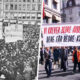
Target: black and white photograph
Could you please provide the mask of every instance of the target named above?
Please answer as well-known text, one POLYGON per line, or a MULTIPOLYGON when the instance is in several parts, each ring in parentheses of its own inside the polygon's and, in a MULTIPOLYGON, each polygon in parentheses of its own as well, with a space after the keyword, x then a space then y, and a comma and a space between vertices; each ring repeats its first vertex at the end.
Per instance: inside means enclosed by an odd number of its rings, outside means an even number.
POLYGON ((41 8, 42 0, 0 0, 0 80, 37 80, 37 71, 39 48, 39 37, 41 21, 41 8))

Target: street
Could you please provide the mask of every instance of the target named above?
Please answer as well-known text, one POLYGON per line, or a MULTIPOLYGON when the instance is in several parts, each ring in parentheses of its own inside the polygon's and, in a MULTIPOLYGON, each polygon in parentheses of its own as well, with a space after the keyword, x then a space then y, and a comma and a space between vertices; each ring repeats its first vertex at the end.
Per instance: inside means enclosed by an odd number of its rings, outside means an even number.
MULTIPOLYGON (((73 70, 72 56, 71 56, 69 57, 68 58, 68 68, 66 72, 64 72, 58 68, 54 70, 52 70, 52 72, 51 77, 47 78, 46 71, 45 73, 44 65, 39 65, 39 72, 38 79, 41 80, 80 80, 80 73, 76 72, 77 73, 73 73, 72 69, 73 70)), ((52 65, 52 67, 53 67, 53 66, 52 65)))

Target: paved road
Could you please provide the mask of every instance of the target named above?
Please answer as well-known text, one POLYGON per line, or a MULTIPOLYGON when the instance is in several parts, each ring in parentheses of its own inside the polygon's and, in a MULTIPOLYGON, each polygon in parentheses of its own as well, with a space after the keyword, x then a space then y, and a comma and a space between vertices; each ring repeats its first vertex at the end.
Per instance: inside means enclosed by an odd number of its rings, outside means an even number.
POLYGON ((68 59, 68 68, 66 72, 64 72, 58 68, 54 70, 52 70, 52 74, 51 77, 47 78, 46 71, 45 73, 44 65, 40 65, 39 68, 39 72, 38 79, 41 80, 80 80, 80 73, 76 72, 78 73, 73 73, 72 69, 73 69, 72 57, 70 56, 68 59))

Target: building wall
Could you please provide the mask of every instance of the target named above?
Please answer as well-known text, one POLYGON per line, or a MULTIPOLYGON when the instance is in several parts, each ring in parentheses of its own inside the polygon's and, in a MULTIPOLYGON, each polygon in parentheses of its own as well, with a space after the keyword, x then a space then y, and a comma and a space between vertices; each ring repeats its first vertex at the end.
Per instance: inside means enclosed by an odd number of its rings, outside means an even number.
MULTIPOLYGON (((66 7, 68 6, 64 7, 65 18, 65 22, 80 22, 80 0, 75 0, 76 5, 74 6, 66 7)), ((64 4, 67 5, 67 3, 64 4)), ((63 16, 63 18, 64 18, 64 17, 63 16)))
POLYGON ((46 18, 44 18, 43 23, 54 23, 61 22, 60 8, 60 0, 44 0, 45 6, 44 5, 45 10, 46 18), (53 20, 54 18, 54 22, 53 20))
POLYGON ((41 16, 41 0, 3 0, 3 5, 2 3, 3 7, 3 18, 5 19, 9 19, 22 20, 22 21, 29 20, 27 21, 31 20, 29 21, 33 20, 32 21, 40 20, 41 16))

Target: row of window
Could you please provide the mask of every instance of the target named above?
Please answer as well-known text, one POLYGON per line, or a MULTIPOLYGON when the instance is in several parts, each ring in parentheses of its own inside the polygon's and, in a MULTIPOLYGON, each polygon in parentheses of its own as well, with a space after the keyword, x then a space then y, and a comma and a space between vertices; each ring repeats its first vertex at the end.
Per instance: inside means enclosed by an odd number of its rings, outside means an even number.
POLYGON ((5 10, 41 10, 41 4, 31 4, 33 5, 29 4, 22 4, 24 5, 20 4, 12 4, 8 5, 10 4, 5 4, 5 10), (32 7, 31 8, 31 6, 32 6, 32 7))
POLYGON ((30 13, 30 12, 26 14, 24 13, 17 13, 19 14, 15 13, 16 14, 12 13, 9 15, 9 13, 5 13, 5 17, 6 19, 10 17, 10 18, 14 19, 18 19, 16 18, 21 19, 40 19, 41 17, 41 13, 37 12, 39 13, 30 13))
POLYGON ((41 2, 41 0, 4 0, 4 2, 41 2))
MULTIPOLYGON (((52 4, 52 8, 57 9, 57 2, 54 1, 56 0, 53 0, 52 4)), ((44 3, 48 5, 48 0, 44 0, 44 3)))

